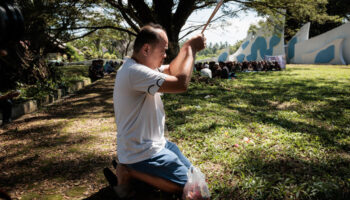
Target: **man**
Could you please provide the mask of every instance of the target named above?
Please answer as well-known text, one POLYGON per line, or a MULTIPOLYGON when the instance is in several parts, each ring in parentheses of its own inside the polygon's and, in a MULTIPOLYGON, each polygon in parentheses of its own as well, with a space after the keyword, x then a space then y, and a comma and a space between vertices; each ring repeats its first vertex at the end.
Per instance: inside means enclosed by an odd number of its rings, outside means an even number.
POLYGON ((161 66, 166 56, 166 51, 168 47, 168 39, 166 33, 160 25, 151 24, 142 28, 140 32, 137 36, 134 45, 133 54, 130 59, 126 59, 123 65, 118 71, 115 82, 113 98, 116 121, 118 130, 117 137, 117 148, 119 163, 116 168, 117 182, 118 186, 113 187, 120 197, 128 195, 123 193, 131 178, 132 179, 137 179, 154 186, 166 192, 175 193, 181 193, 187 181, 187 172, 191 164, 174 143, 167 141, 164 137, 165 115, 162 102, 160 97, 160 93, 180 93, 186 91, 192 74, 195 54, 205 47, 205 40, 203 36, 199 35, 187 41, 182 47, 176 58, 167 66, 161 66))
POLYGON ((20 95, 21 94, 17 91, 13 92, 11 92, 5 95, 2 95, 2 93, 0 93, 0 110, 2 113, 2 126, 11 122, 12 122, 11 115, 12 117, 12 108, 13 104, 12 102, 12 98, 14 98, 20 95))
POLYGON ((221 78, 224 79, 228 79, 229 77, 229 70, 227 66, 226 66, 224 62, 220 62, 219 64, 221 69, 221 78))
MULTIPOLYGON (((13 103, 12 103, 11 99, 16 97, 19 96, 20 93, 16 91, 17 92, 11 92, 5 95, 2 95, 1 91, 0 94, 0 110, 2 113, 2 122, 1 126, 11 122, 13 120, 11 119, 12 113, 12 107, 13 103)), ((7 51, 3 49, 0 49, 0 57, 4 57, 8 55, 7 51)))
POLYGON ((212 73, 210 69, 209 70, 209 65, 208 64, 204 64, 204 68, 200 70, 200 75, 204 77, 207 77, 212 78, 212 73))

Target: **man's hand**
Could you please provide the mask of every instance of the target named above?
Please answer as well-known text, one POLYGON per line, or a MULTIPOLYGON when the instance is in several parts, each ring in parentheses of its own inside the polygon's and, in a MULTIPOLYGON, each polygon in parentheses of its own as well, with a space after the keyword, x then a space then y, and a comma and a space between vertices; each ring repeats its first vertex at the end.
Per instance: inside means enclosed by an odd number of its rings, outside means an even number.
POLYGON ((18 91, 13 91, 15 92, 11 92, 5 95, 0 96, 0 100, 5 99, 6 100, 7 99, 11 99, 19 96, 20 94, 20 92, 18 91))
POLYGON ((4 57, 7 56, 7 51, 2 49, 0 49, 0 57, 4 57))
POLYGON ((13 91, 15 92, 11 92, 9 95, 9 98, 14 98, 19 96, 20 94, 20 92, 18 91, 13 91))
POLYGON ((205 37, 201 34, 193 37, 187 41, 181 48, 179 53, 175 59, 171 62, 168 68, 169 75, 164 82, 158 91, 165 93, 179 93, 184 92, 187 90, 193 69, 194 60, 195 58, 195 54, 199 51, 205 48, 205 37))
POLYGON ((206 39, 203 34, 198 34, 187 41, 188 43, 192 48, 195 52, 197 52, 205 48, 206 44, 206 39))

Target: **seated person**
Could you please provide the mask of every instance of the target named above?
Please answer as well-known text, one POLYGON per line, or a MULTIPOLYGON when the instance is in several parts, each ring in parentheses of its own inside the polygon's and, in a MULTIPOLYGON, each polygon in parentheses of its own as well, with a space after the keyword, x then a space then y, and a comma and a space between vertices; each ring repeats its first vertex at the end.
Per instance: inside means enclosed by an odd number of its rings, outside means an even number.
POLYGON ((256 65, 258 65, 257 61, 252 61, 251 64, 252 62, 252 66, 253 70, 251 71, 258 71, 258 66, 256 65))
POLYGON ((243 61, 241 66, 242 66, 241 70, 244 72, 248 70, 248 61, 243 61))
POLYGON ((226 65, 229 71, 231 72, 235 69, 233 69, 234 67, 233 66, 233 62, 229 61, 225 63, 227 64, 226 65))
POLYGON ((221 78, 224 79, 228 79, 229 77, 229 70, 227 66, 225 65, 223 65, 221 72, 221 78))
POLYGON ((107 61, 104 66, 104 72, 105 72, 109 74, 115 71, 113 67, 113 62, 111 61, 107 61))
POLYGON ((220 78, 221 77, 221 73, 222 69, 220 68, 219 63, 215 63, 213 67, 213 72, 212 70, 213 74, 213 78, 220 78))
POLYGON ((206 77, 212 78, 212 73, 210 69, 209 70, 209 65, 208 64, 204 64, 204 68, 202 70, 201 68, 200 74, 201 76, 206 77))
POLYGON ((254 70, 253 67, 252 62, 248 62, 247 67, 248 71, 250 72, 254 70))
POLYGON ((89 77, 90 77, 92 82, 93 82, 99 79, 104 77, 103 69, 104 71, 103 64, 103 60, 94 60, 93 62, 92 60, 92 64, 89 68, 89 77))
POLYGON ((12 98, 14 98, 20 95, 20 93, 16 91, 17 92, 11 92, 5 95, 2 95, 0 92, 0 109, 2 112, 2 125, 4 125, 11 122, 13 120, 11 119, 12 113, 12 108, 13 104, 12 102, 12 98))
MULTIPOLYGON (((116 123, 118 128, 117 137, 117 148, 119 163, 116 168, 117 181, 109 181, 112 187, 121 198, 129 196, 125 192, 128 187, 131 179, 138 179, 166 192, 173 193, 182 193, 184 187, 188 179, 187 172, 191 165, 190 161, 184 156, 175 144, 166 140, 164 136, 165 124, 165 114, 160 93, 181 93, 187 90, 193 69, 194 63, 194 58, 197 52, 205 47, 205 40, 203 36, 199 35, 192 38, 184 43, 175 59, 167 66, 162 65, 163 61, 166 57, 166 51, 168 48, 168 38, 166 32, 160 25, 151 24, 142 27, 135 40, 134 44, 132 57, 125 60, 125 62, 118 71, 115 81, 113 96, 116 123)), ((109 176, 105 173, 107 181, 109 176)))
POLYGON ((202 63, 198 62, 200 63, 195 64, 195 70, 200 72, 202 68, 202 63))
POLYGON ((215 66, 215 62, 214 61, 210 61, 212 62, 209 62, 209 68, 213 73, 215 71, 214 66, 215 66))
POLYGON ((263 69, 263 61, 259 61, 257 64, 257 71, 262 71, 263 69))
POLYGON ((278 61, 275 61, 274 64, 274 68, 276 71, 280 71, 281 69, 280 65, 278 61))

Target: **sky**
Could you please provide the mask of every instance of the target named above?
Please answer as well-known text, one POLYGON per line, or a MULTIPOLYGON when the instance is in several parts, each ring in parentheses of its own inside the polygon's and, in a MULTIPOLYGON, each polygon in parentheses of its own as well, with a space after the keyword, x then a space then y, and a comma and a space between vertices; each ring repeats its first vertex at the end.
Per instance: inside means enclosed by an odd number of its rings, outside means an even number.
MULTIPOLYGON (((211 26, 212 28, 208 27, 205 31, 204 34, 207 40, 207 44, 212 43, 218 43, 222 42, 223 43, 228 42, 228 44, 233 45, 238 41, 243 39, 247 36, 247 32, 251 24, 257 24, 259 20, 263 19, 262 17, 258 17, 256 12, 250 11, 246 13, 240 12, 238 16, 234 18, 226 18, 229 24, 223 28, 217 25, 211 26)), ((205 24, 210 16, 214 8, 206 9, 197 11, 192 13, 184 27, 185 28, 191 25, 197 24, 205 24)), ((201 32, 201 30, 196 31, 184 38, 188 38, 192 36, 201 32)), ((222 14, 221 9, 215 15, 214 19, 222 14)), ((182 35, 180 33, 180 37, 185 34, 183 32, 182 35)))

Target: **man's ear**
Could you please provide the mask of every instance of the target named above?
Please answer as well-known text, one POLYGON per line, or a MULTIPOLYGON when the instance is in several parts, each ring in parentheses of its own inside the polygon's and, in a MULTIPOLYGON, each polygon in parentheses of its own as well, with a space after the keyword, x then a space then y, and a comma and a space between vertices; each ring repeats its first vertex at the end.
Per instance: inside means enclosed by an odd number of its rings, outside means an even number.
POLYGON ((144 56, 148 56, 150 51, 150 47, 151 48, 149 44, 144 44, 142 48, 142 52, 144 56))

